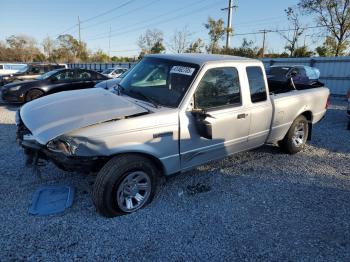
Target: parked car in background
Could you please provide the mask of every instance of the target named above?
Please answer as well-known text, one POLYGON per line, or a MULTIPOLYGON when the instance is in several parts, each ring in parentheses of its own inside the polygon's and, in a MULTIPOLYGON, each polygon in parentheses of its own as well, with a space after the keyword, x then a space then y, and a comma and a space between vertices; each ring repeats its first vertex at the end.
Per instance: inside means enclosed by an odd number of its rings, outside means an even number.
POLYGON ((16 73, 27 66, 27 64, 23 64, 7 63, 0 63, 0 75, 5 75, 14 74, 16 73))
POLYGON ((319 81, 320 72, 317 68, 313 68, 308 66, 301 65, 289 66, 279 65, 277 66, 272 66, 266 70, 267 78, 270 90, 272 92, 277 94, 289 90, 293 87, 289 82, 292 77, 295 88, 299 90, 312 88, 315 87, 320 87, 325 85, 319 81))
POLYGON ((27 156, 27 163, 37 163, 38 158, 50 160, 63 170, 85 172, 98 171, 92 194, 94 204, 101 214, 108 217, 134 212, 148 204, 154 195, 160 178, 186 171, 206 163, 238 152, 247 151, 265 144, 278 143, 282 150, 290 154, 294 154, 302 150, 311 136, 312 126, 321 120, 326 113, 329 90, 323 87, 297 91, 290 91, 277 95, 270 95, 262 62, 258 60, 228 56, 200 54, 179 54, 177 55, 149 55, 142 59, 120 82, 119 92, 112 93, 100 88, 78 91, 64 92, 48 96, 23 106, 17 113, 17 139, 27 156))
POLYGON ((17 72, 9 74, 3 75, 2 76, 2 80, 1 78, 0 85, 2 85, 7 84, 13 82, 17 82, 25 80, 32 80, 47 72, 58 69, 66 69, 69 67, 65 64, 58 64, 36 63, 32 63, 23 66, 17 72))
POLYGON ((38 77, 34 80, 17 82, 8 84, 2 87, 1 91, 3 100, 7 102, 20 103, 24 103, 46 95, 63 91, 81 89, 92 88, 99 82, 108 79, 107 77, 94 71, 82 69, 58 69, 46 73, 38 77))
POLYGON ((129 71, 125 71, 125 72, 116 78, 110 79, 100 82, 95 85, 95 87, 100 88, 102 88, 111 91, 115 90, 120 81, 124 78, 129 71))
POLYGON ((116 68, 108 68, 103 71, 102 74, 108 77, 109 78, 116 78, 118 77, 125 72, 129 70, 126 68, 118 67, 114 67, 116 68))

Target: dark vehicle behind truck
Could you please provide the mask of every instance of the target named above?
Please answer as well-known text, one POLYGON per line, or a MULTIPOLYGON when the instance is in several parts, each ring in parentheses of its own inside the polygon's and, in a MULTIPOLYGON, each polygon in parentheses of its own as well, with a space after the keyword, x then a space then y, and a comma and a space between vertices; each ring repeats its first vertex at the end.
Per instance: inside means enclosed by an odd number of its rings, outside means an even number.
POLYGON ((285 92, 289 90, 295 86, 296 90, 310 89, 308 88, 321 87, 325 85, 319 81, 320 73, 318 69, 307 66, 301 65, 289 66, 291 65, 279 65, 277 66, 272 66, 266 70, 267 79, 270 88, 270 92, 276 93, 276 94, 285 92), (293 84, 291 85, 290 81, 291 77, 293 80, 293 84))
POLYGON ((2 75, 0 77, 0 86, 14 82, 17 82, 27 80, 33 80, 37 78, 39 76, 50 71, 58 69, 63 69, 67 68, 67 64, 55 64, 31 63, 26 66, 21 70, 16 73, 12 74, 2 75))

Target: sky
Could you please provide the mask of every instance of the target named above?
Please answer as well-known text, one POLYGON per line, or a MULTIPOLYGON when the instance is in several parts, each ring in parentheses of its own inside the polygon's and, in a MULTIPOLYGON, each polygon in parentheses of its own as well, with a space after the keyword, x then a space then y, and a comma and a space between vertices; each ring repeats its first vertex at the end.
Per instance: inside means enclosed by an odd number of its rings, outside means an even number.
MULTIPOLYGON (((42 39, 48 36, 55 38, 60 34, 65 33, 71 34, 78 39, 78 15, 81 22, 81 37, 91 51, 101 49, 113 56, 137 56, 140 50, 136 43, 140 35, 148 29, 158 29, 164 32, 165 45, 170 42, 175 30, 182 30, 185 26, 192 33, 191 39, 202 38, 205 42, 209 41, 208 33, 204 25, 210 15, 215 19, 221 18, 227 23, 227 11, 220 10, 228 6, 228 0, 178 0, 174 1, 164 0, 106 0, 102 1, 94 0, 61 0, 57 1, 37 0, 0 0, 1 5, 0 26, 0 41, 4 41, 8 37, 12 35, 25 34, 33 37, 40 43, 42 39), (109 49, 109 35, 111 36, 109 49)), ((242 34, 254 32, 265 29, 271 30, 282 29, 288 29, 289 25, 284 11, 287 7, 296 5, 299 0, 233 0, 233 4, 239 6, 233 10, 232 22, 235 34, 242 34)), ((267 52, 280 52, 284 50, 285 42, 278 33, 268 33, 267 38, 267 52)), ((262 34, 250 34, 233 36, 231 42, 232 47, 241 45, 244 37, 255 42, 256 46, 262 47, 262 34)), ((320 41, 309 35, 313 32, 306 32, 301 41, 314 46, 320 41)), ((312 26, 316 23, 309 18, 303 18, 305 25, 312 26)))

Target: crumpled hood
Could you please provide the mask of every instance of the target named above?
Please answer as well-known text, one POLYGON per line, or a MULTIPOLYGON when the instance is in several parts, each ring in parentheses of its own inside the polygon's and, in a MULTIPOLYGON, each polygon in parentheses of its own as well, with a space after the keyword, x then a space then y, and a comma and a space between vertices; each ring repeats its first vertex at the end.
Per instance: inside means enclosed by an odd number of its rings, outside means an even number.
POLYGON ((20 113, 21 118, 26 127, 30 130, 35 138, 39 143, 44 144, 57 137, 64 134, 80 128, 99 123, 123 117, 147 112, 147 110, 137 105, 122 97, 100 88, 94 88, 90 89, 62 92, 40 98, 26 104, 21 108, 20 113))

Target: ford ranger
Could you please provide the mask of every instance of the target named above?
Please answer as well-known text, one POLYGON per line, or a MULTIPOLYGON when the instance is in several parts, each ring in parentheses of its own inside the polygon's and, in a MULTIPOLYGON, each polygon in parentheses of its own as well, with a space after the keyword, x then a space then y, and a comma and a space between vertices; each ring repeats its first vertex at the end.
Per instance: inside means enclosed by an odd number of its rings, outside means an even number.
POLYGON ((284 152, 293 154, 302 150, 307 140, 311 138, 312 127, 323 118, 326 112, 329 90, 323 87, 300 90, 293 89, 283 93, 275 94, 269 92, 267 80, 262 62, 251 59, 229 56, 198 54, 184 54, 180 55, 148 55, 121 80, 115 93, 99 88, 63 92, 43 97, 28 103, 22 107, 16 116, 18 142, 24 149, 28 164, 37 164, 39 159, 47 159, 63 170, 89 172, 98 172, 93 188, 93 201, 99 213, 108 217, 134 212, 149 203, 154 195, 160 177, 174 174, 192 169, 209 161, 219 159, 235 153, 259 147, 265 144, 278 144, 284 152))

